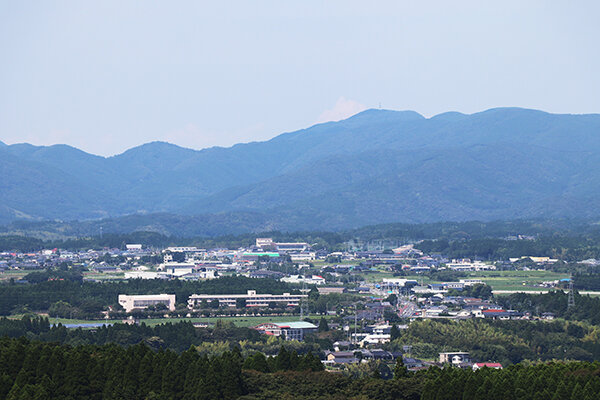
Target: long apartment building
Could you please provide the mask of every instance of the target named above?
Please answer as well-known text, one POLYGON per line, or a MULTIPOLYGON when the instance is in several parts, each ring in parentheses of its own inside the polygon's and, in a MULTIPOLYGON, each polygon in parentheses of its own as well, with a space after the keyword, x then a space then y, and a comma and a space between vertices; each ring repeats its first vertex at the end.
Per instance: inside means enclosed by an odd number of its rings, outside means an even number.
POLYGON ((191 309, 198 309, 203 301, 210 303, 218 299, 220 307, 237 307, 239 298, 245 300, 245 307, 267 307, 271 303, 275 303, 279 305, 290 306, 298 306, 303 298, 307 298, 308 295, 285 293, 281 295, 267 294, 257 294, 255 290, 248 290, 246 294, 224 294, 220 295, 204 294, 194 294, 189 297, 188 306, 191 309))
POLYGON ((144 309, 150 306, 154 306, 158 304, 164 304, 170 311, 174 311, 176 307, 176 296, 173 294, 143 295, 130 295, 120 294, 118 297, 119 304, 124 308, 126 312, 130 312, 135 309, 144 309))

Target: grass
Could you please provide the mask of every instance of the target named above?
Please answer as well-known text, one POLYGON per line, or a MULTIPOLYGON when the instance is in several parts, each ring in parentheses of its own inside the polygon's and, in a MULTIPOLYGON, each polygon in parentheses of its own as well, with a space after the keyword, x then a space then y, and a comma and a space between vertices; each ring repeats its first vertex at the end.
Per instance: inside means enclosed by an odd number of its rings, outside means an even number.
POLYGON ((556 273, 549 271, 541 271, 534 270, 530 271, 489 271, 473 272, 469 274, 468 278, 473 279, 480 279, 487 284, 491 286, 493 290, 531 290, 533 291, 546 289, 537 285, 545 281, 551 281, 569 278, 569 274, 560 273, 556 273))

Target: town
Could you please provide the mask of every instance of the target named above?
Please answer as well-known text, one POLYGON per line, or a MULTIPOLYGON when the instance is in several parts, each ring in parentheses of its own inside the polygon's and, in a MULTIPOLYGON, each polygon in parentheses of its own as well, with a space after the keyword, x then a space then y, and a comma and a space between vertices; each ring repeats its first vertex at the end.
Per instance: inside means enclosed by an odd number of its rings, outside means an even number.
MULTIPOLYGON (((438 253, 425 254, 413 243, 392 248, 337 251, 315 250, 308 242, 276 242, 272 239, 258 237, 252 246, 237 249, 182 247, 151 248, 140 244, 124 244, 123 248, 79 251, 48 249, 30 253, 0 252, 0 277, 17 285, 29 285, 28 280, 45 271, 81 271, 81 283, 105 285, 118 282, 154 281, 173 282, 212 282, 235 277, 249 280, 246 288, 225 287, 211 293, 192 293, 180 299, 174 293, 120 293, 109 304, 101 304, 97 312, 75 311, 80 321, 72 320, 74 311, 61 302, 56 303, 45 313, 66 327, 90 329, 117 323, 139 324, 149 320, 162 321, 189 319, 197 327, 212 327, 217 319, 238 321, 262 334, 288 341, 300 341, 320 335, 329 338, 320 345, 323 364, 331 369, 347 368, 349 364, 366 363, 374 360, 394 364, 399 356, 408 369, 414 371, 446 363, 463 368, 501 368, 502 364, 493 359, 472 359, 469 353, 458 348, 421 359, 414 355, 411 344, 395 347, 390 344, 415 321, 430 320, 439 321, 498 320, 553 321, 554 313, 508 308, 500 295, 510 293, 546 293, 555 289, 573 292, 572 279, 563 273, 552 272, 551 267, 559 260, 544 256, 515 257, 505 260, 449 259, 438 253), (276 282, 286 288, 274 292, 267 289, 276 282), (259 291, 252 282, 268 282, 259 291)), ((584 265, 597 265, 597 260, 581 260, 584 265)), ((46 279, 62 280, 60 273, 46 279)))

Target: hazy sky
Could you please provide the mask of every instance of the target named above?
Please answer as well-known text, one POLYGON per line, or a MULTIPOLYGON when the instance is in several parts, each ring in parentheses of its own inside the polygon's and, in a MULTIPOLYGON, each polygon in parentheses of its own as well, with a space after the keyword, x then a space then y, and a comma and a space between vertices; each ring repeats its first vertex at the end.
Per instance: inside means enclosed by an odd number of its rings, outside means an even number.
POLYGON ((342 1, 106 1, 95 1, 4 1, 0 3, 0 140, 6 143, 29 142, 35 144, 66 143, 95 154, 110 155, 149 141, 162 140, 193 148, 267 139, 285 131, 297 130, 320 121, 341 119, 365 108, 410 109, 428 116, 451 110, 471 113, 498 106, 519 106, 563 113, 600 113, 600 1, 364 1, 360 2, 342 1))

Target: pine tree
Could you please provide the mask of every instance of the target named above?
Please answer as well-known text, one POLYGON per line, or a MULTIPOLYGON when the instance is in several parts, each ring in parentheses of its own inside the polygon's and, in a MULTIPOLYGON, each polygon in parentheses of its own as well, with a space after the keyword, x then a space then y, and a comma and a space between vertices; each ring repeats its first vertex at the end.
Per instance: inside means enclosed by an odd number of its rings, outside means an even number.
POLYGON ((408 370, 403 361, 403 357, 401 356, 397 358, 396 364, 394 370, 394 379, 399 379, 404 378, 408 376, 408 370))
POLYGON ((578 383, 577 383, 574 388, 571 394, 571 400, 582 400, 584 396, 584 393, 582 388, 580 384, 578 383))
POLYGON ((321 318, 319 324, 318 331, 321 332, 329 331, 329 327, 326 319, 322 317, 321 318))
POLYGON ((401 335, 401 333, 396 324, 393 324, 390 331, 390 337, 391 341, 398 339, 401 335))

